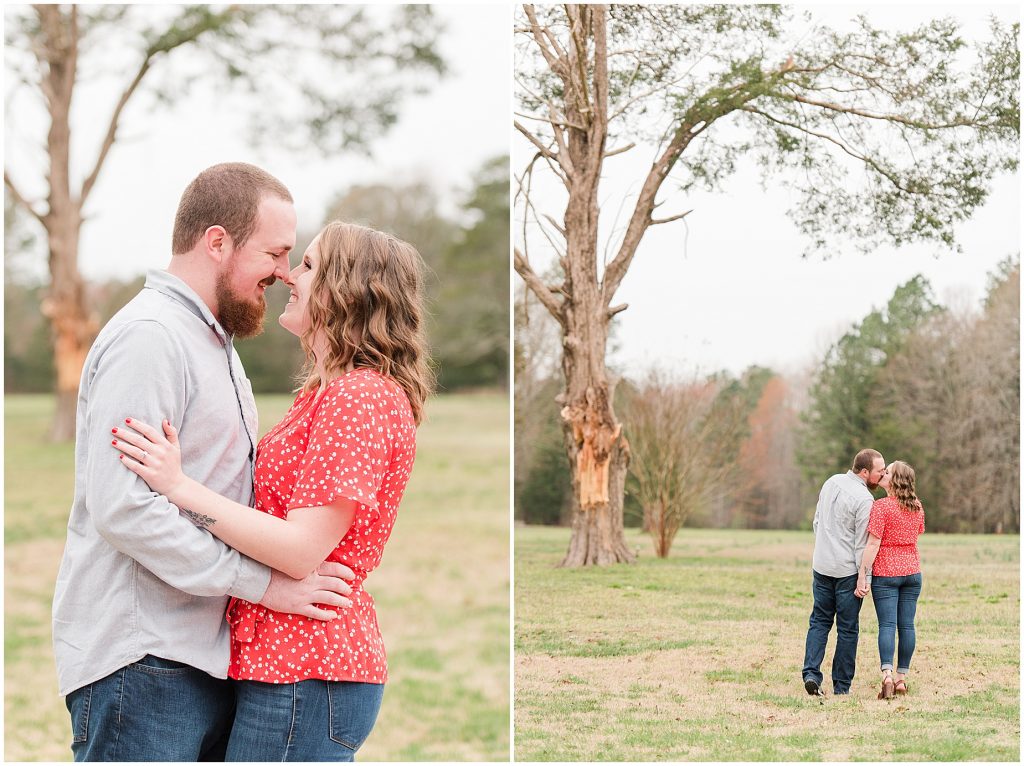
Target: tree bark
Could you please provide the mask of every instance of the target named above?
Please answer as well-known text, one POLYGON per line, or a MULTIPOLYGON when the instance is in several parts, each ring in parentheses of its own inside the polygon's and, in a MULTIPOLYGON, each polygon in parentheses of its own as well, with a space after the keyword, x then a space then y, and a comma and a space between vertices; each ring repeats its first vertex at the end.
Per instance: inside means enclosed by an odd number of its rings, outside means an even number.
POLYGON ((50 121, 47 137, 47 149, 49 160, 49 181, 48 208, 42 219, 48 238, 51 282, 48 294, 40 309, 50 322, 54 343, 56 411, 50 435, 55 442, 74 438, 78 388, 85 358, 98 330, 98 320, 89 312, 84 284, 78 269, 78 247, 82 221, 81 200, 72 195, 70 179, 70 111, 76 77, 79 32, 77 10, 73 5, 67 13, 57 6, 37 6, 43 43, 38 54, 50 121))
MULTIPOLYGON (((613 447, 608 468, 609 488, 606 501, 585 509, 580 506, 580 484, 585 480, 573 459, 574 503, 570 544, 560 567, 576 567, 588 565, 603 565, 635 562, 635 556, 628 548, 624 539, 623 516, 624 485, 629 459, 628 443, 621 436, 613 447)), ((578 451, 573 437, 571 424, 567 423, 566 432, 570 455, 578 451)))
POLYGON ((55 441, 65 441, 74 438, 78 391, 85 359, 99 329, 99 323, 95 315, 89 311, 84 284, 77 270, 78 227, 73 220, 59 222, 74 232, 64 235, 52 228, 49 233, 51 263, 55 265, 51 272, 51 284, 48 295, 41 306, 42 312, 50 322, 54 345, 56 410, 49 437, 55 441))
POLYGON ((604 354, 607 337, 607 319, 600 321, 589 313, 589 341, 601 347, 581 357, 570 347, 579 334, 567 334, 563 359, 566 387, 562 412, 564 438, 571 468, 573 489, 572 534, 568 550, 560 566, 604 565, 614 563, 632 563, 636 558, 628 549, 624 536, 623 511, 625 482, 629 461, 629 447, 612 407, 613 390, 605 375, 604 354))

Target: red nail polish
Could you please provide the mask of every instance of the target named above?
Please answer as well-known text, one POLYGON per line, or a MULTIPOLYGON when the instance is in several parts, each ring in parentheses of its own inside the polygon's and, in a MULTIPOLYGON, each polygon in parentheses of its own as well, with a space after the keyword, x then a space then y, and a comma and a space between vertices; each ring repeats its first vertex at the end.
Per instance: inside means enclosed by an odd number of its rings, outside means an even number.
POLYGON ((112 445, 116 446, 117 444, 117 440, 113 440, 112 443, 112 445))
POLYGON ((112 428, 111 431, 114 434, 118 433, 117 432, 117 428, 115 427, 116 428, 112 428))
POLYGON ((125 422, 128 424, 132 423, 131 422, 131 418, 126 418, 125 422))

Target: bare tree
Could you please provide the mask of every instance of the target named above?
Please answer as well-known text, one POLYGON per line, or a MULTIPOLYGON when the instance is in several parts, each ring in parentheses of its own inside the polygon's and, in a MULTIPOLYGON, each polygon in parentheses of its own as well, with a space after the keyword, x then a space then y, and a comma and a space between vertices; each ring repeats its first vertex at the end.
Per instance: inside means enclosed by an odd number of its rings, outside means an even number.
POLYGON ((514 254, 515 270, 561 326, 565 388, 559 399, 575 497, 572 536, 563 566, 632 561, 623 537, 622 500, 630 449, 612 405, 614 384, 604 360, 611 320, 628 306, 612 302, 648 228, 681 220, 692 210, 656 215, 661 192, 670 179, 684 191, 699 185, 717 189, 746 154, 769 170, 784 170, 803 199, 790 213, 809 239, 809 250, 823 250, 841 239, 869 248, 882 241, 929 240, 954 247, 953 227, 984 201, 993 174, 1016 166, 1019 123, 1017 29, 992 24, 991 39, 978 49, 977 62, 967 71, 955 64, 963 43, 952 20, 934 20, 910 32, 890 33, 874 29, 863 17, 852 35, 820 27, 796 40, 786 39, 789 12, 780 6, 678 5, 525 5, 517 14, 517 130, 532 147, 530 159, 517 175, 517 199, 523 228, 514 254), (618 244, 604 264, 598 262, 599 185, 606 159, 641 144, 656 147, 618 244), (558 180, 566 202, 560 217, 543 208, 531 195, 537 169, 558 180), (531 264, 529 244, 540 235, 557 254, 563 278, 554 282, 541 278, 531 264))
POLYGON ((45 230, 49 253, 50 287, 43 308, 52 328, 56 377, 57 411, 51 434, 55 440, 73 437, 77 391, 84 360, 98 329, 98 318, 89 302, 78 262, 80 234, 92 193, 121 130, 127 108, 162 72, 164 80, 147 90, 165 101, 183 97, 197 77, 219 77, 231 89, 249 89, 260 116, 251 121, 254 131, 299 145, 308 142, 326 151, 364 142, 396 120, 398 104, 410 85, 405 74, 443 70, 433 46, 438 29, 427 6, 401 6, 388 16, 356 6, 178 6, 172 9, 125 5, 39 5, 5 7, 8 69, 44 103, 48 120, 46 141, 45 200, 34 200, 21 192, 22 184, 5 168, 5 185, 13 197, 45 230), (88 161, 84 177, 77 177, 72 168, 73 133, 78 122, 71 107, 85 59, 99 51, 108 53, 112 48, 133 53, 120 96, 108 114, 100 115, 92 103, 87 120, 106 126, 101 144, 88 161), (186 50, 204 63, 201 73, 170 77, 166 68, 186 50), (302 61, 311 51, 319 63, 315 76, 305 76, 302 61), (282 120, 284 114, 304 114, 301 120, 282 120), (287 123, 287 135, 274 128, 287 123))
POLYGON ((666 558, 677 532, 690 517, 708 503, 713 494, 728 494, 735 479, 736 451, 746 424, 745 409, 737 398, 724 395, 722 384, 714 379, 677 382, 658 371, 650 373, 626 401, 624 417, 632 451, 630 470, 644 515, 644 528, 650 532, 656 556, 666 558))

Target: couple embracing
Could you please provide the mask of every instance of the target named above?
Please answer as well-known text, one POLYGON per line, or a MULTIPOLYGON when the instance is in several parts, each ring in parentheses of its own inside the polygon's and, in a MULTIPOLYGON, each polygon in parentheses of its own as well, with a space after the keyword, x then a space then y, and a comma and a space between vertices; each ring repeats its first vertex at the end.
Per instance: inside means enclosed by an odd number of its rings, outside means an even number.
POLYGON ((833 622, 837 628, 837 640, 832 666, 833 692, 837 695, 849 694, 855 671, 860 608, 870 589, 878 620, 878 647, 882 677, 879 700, 908 693, 907 677, 916 643, 914 620, 922 583, 920 560, 916 544, 918 536, 924 532, 924 510, 916 495, 915 473, 909 465, 898 460, 887 466, 880 452, 865 448, 856 455, 851 470, 828 478, 821 490, 813 522, 815 541, 813 560, 813 606, 806 641, 803 677, 806 693, 820 696, 823 677, 820 670, 833 622), (885 497, 874 501, 871 493, 880 486, 887 492, 885 497))
POLYGON ((320 232, 293 268, 288 260, 297 234, 292 196, 280 181, 253 165, 226 162, 203 171, 185 190, 175 218, 170 265, 148 273, 144 289, 103 328, 85 361, 76 416, 75 493, 53 606, 53 638, 59 681, 70 715, 75 761, 350 761, 376 721, 388 673, 373 599, 361 584, 381 560, 414 461, 416 428, 432 384, 424 343, 420 257, 411 246, 379 231, 334 221, 320 232), (296 398, 282 421, 257 442, 256 404, 232 342, 260 333, 266 308, 265 289, 280 278, 292 291, 279 323, 297 337, 308 358, 296 398))

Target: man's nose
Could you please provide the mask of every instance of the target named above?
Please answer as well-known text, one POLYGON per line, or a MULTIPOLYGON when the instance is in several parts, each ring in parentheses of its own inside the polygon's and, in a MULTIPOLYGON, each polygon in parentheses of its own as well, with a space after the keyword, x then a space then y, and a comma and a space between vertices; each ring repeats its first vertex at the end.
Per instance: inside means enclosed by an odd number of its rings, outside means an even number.
POLYGON ((283 254, 279 258, 275 259, 275 265, 274 276, 278 279, 287 282, 289 281, 289 277, 290 265, 287 254, 283 254))
POLYGON ((279 278, 282 279, 280 280, 290 287, 294 287, 294 278, 295 272, 299 270, 300 266, 298 264, 293 270, 284 272, 279 278))

